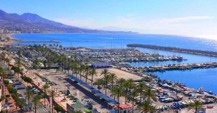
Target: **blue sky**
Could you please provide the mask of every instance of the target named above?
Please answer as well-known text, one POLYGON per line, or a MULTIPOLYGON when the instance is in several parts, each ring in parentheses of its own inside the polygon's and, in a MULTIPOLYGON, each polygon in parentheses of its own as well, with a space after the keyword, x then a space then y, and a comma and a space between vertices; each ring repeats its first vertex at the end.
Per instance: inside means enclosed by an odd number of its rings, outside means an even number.
POLYGON ((1 0, 0 5, 0 9, 10 13, 16 13, 21 14, 26 12, 35 13, 43 17, 60 22, 71 25, 83 27, 100 29, 121 30, 127 30, 136 31, 141 33, 156 34, 168 34, 183 35, 192 36, 207 37, 212 38, 217 35, 216 28, 217 30, 217 0, 1 0))

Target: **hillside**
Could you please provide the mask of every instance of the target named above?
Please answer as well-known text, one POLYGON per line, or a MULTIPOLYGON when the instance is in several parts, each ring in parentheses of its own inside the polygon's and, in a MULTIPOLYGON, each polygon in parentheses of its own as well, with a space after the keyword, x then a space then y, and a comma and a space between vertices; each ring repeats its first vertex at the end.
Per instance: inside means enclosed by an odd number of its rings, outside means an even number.
POLYGON ((20 15, 13 13, 14 14, 7 13, 1 10, 0 11, 0 29, 2 29, 12 31, 17 31, 23 33, 59 33, 57 32, 66 33, 130 33, 132 32, 112 31, 98 30, 90 29, 86 29, 74 26, 71 26, 60 23, 53 21, 49 20, 38 15, 37 14, 25 13, 21 15, 20 15))

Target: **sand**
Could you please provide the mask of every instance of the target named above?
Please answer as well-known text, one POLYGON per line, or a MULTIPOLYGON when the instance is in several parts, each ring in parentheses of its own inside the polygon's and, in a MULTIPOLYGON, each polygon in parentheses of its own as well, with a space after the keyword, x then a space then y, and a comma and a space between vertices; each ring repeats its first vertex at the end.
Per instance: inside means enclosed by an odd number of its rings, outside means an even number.
MULTIPOLYGON (((142 77, 139 76, 125 71, 119 70, 121 69, 112 68, 108 68, 108 72, 113 73, 117 75, 117 78, 131 79, 136 80, 140 80, 142 77)), ((97 69, 97 77, 94 78, 100 78, 103 76, 100 76, 100 75, 103 70, 104 69, 97 69)))

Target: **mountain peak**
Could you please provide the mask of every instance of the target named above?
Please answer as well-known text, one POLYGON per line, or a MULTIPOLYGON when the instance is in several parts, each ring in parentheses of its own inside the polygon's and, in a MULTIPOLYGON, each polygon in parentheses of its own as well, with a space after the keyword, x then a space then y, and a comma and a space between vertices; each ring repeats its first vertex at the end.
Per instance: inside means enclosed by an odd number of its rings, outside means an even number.
POLYGON ((41 17, 39 15, 31 13, 24 13, 20 16, 31 17, 41 17))

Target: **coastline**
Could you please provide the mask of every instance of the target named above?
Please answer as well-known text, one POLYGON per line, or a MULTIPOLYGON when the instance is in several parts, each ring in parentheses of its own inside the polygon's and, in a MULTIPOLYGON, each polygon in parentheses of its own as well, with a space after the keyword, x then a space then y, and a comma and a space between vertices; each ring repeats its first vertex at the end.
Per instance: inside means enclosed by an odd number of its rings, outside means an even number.
POLYGON ((0 37, 2 37, 2 42, 1 40, 0 45, 9 45, 19 40, 17 40, 17 39, 12 36, 13 35, 15 34, 0 34, 0 37))

